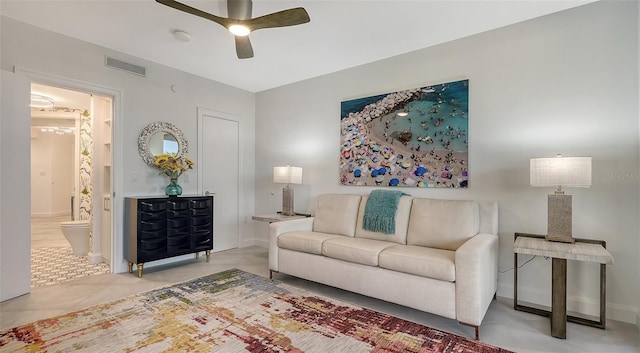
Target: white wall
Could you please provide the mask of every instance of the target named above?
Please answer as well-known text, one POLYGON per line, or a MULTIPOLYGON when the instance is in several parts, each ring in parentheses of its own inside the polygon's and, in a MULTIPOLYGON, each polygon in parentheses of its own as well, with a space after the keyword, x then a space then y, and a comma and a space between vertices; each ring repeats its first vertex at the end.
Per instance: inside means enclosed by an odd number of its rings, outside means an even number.
MULTIPOLYGON (((115 197, 112 202, 113 207, 123 207, 123 195, 162 195, 167 182, 165 178, 159 175, 156 170, 146 165, 138 155, 137 138, 141 130, 150 122, 163 121, 171 123, 182 129, 189 142, 189 156, 197 161, 197 108, 201 107, 241 117, 248 122, 242 126, 244 136, 254 136, 254 122, 255 97, 252 93, 98 46, 37 28, 2 16, 1 21, 1 68, 12 72, 15 66, 56 78, 60 78, 102 88, 106 91, 118 93, 120 101, 115 102, 116 107, 114 125, 113 145, 116 152, 113 160, 115 197), (147 68, 147 78, 104 67, 105 55, 147 68), (134 172, 138 174, 139 181, 132 181, 134 172), (171 89, 172 84, 178 90, 175 94, 171 89)), ((254 210, 254 148, 244 150, 243 160, 247 163, 240 183, 244 197, 240 204, 240 219, 250 218, 254 210)), ((119 244, 115 247, 116 271, 126 271, 126 264, 122 259, 122 213, 114 216, 117 224, 114 230, 114 237, 119 244)), ((197 194, 197 169, 189 172, 189 181, 183 180, 184 194, 197 194)), ((243 238, 253 238, 241 224, 241 243, 247 243, 243 238)), ((176 42, 177 51, 183 43, 176 42)), ((249 146, 254 145, 252 140, 246 141, 249 146)), ((28 150, 24 157, 28 159, 28 150)))
MULTIPOLYGON (((609 318, 635 323, 640 293, 639 268, 639 215, 638 32, 637 2, 599 2, 467 38, 301 82, 258 93, 256 102, 256 213, 269 213, 280 209, 281 186, 271 182, 272 167, 287 163, 304 168, 304 184, 295 186, 297 211, 312 211, 315 197, 322 193, 368 193, 372 188, 340 186, 338 180, 340 104, 343 100, 466 78, 470 79, 469 124, 469 161, 470 185, 468 190, 434 189, 402 189, 414 196, 459 199, 498 200, 500 207, 500 270, 513 267, 513 232, 546 233, 547 189, 529 187, 529 158, 556 155, 593 156, 593 186, 588 189, 572 189, 574 208, 574 236, 606 240, 616 264, 608 267, 607 294, 609 318)), ((598 314, 598 265, 570 263, 569 272, 569 308, 598 314)), ((520 270, 519 298, 541 304, 550 304, 550 260, 536 259, 520 270)), ((499 296, 513 297, 513 271, 507 271, 499 276, 499 296)))
POLYGON ((74 135, 70 134, 60 135, 51 132, 45 133, 33 131, 31 137, 31 216, 38 217, 47 217, 71 214, 70 197, 73 191, 74 171, 75 171, 73 150, 74 142, 74 135))
POLYGON ((52 202, 51 206, 52 214, 57 215, 71 215, 71 196, 73 191, 74 175, 76 168, 74 165, 74 158, 73 149, 75 145, 75 138, 73 134, 65 134, 52 137, 51 154, 50 158, 51 162, 52 184, 51 183, 52 202))
POLYGON ((48 152, 50 138, 46 136, 42 136, 38 133, 33 133, 31 140, 31 216, 50 216, 51 210, 51 196, 50 187, 51 183, 50 154, 48 152))

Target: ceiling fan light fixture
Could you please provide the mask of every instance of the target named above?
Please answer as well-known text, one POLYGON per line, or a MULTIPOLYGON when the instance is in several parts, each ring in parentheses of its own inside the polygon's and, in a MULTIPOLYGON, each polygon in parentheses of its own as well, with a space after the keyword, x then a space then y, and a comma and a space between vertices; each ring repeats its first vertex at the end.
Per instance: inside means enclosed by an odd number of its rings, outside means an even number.
POLYGON ((233 34, 237 36, 246 36, 251 32, 249 28, 243 25, 237 24, 235 24, 228 27, 229 31, 233 34))

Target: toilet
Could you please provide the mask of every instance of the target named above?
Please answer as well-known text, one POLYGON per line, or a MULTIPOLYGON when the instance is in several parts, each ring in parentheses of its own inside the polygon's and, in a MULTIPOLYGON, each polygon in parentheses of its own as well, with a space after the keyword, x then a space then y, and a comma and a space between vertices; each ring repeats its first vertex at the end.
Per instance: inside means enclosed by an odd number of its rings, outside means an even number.
POLYGON ((79 221, 73 221, 61 222, 60 225, 63 234, 72 247, 73 254, 76 256, 87 256, 89 251, 89 239, 90 235, 89 222, 88 220, 83 220, 79 221))

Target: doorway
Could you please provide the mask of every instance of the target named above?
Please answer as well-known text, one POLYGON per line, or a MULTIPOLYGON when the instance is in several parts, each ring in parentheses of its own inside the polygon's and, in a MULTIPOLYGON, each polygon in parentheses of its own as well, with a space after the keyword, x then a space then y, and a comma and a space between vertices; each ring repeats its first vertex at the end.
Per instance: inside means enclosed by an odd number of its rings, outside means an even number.
POLYGON ((110 210, 111 174, 112 98, 90 93, 36 83, 31 83, 31 230, 31 287, 54 284, 95 274, 110 273, 112 235, 110 210), (86 231, 77 232, 81 225, 86 231))

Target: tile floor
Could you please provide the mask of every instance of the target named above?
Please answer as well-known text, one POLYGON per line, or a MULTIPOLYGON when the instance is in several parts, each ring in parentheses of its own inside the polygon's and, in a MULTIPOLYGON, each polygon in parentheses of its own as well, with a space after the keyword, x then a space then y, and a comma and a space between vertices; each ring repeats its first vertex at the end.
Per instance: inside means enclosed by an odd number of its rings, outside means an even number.
MULTIPOLYGON (((211 263, 206 263, 203 257, 170 265, 145 268, 143 278, 130 274, 109 274, 92 276, 55 285, 35 288, 29 294, 0 303, 0 330, 117 299, 129 295, 232 268, 237 268, 263 276, 269 277, 267 249, 256 247, 249 247, 211 254, 211 263)), ((480 331, 482 341, 518 352, 584 352, 613 353, 640 352, 640 333, 635 325, 608 320, 606 330, 568 323, 566 341, 550 337, 549 320, 540 316, 514 311, 509 300, 498 299, 491 304, 480 331)), ((337 298, 446 331, 472 338, 473 329, 460 325, 456 321, 425 313, 277 273, 275 279, 329 296, 337 298)))
POLYGON ((109 265, 104 263, 96 264, 91 264, 86 256, 80 257, 72 255, 72 249, 68 242, 64 237, 60 228, 60 222, 71 220, 69 215, 65 216, 45 217, 35 217, 31 219, 31 287, 35 287, 54 284, 93 275, 108 273, 110 272, 109 265))
POLYGON ((110 273, 110 267, 107 263, 91 264, 88 259, 88 256, 74 256, 71 246, 62 248, 31 248, 31 287, 34 287, 57 284, 63 282, 88 276, 110 273))

